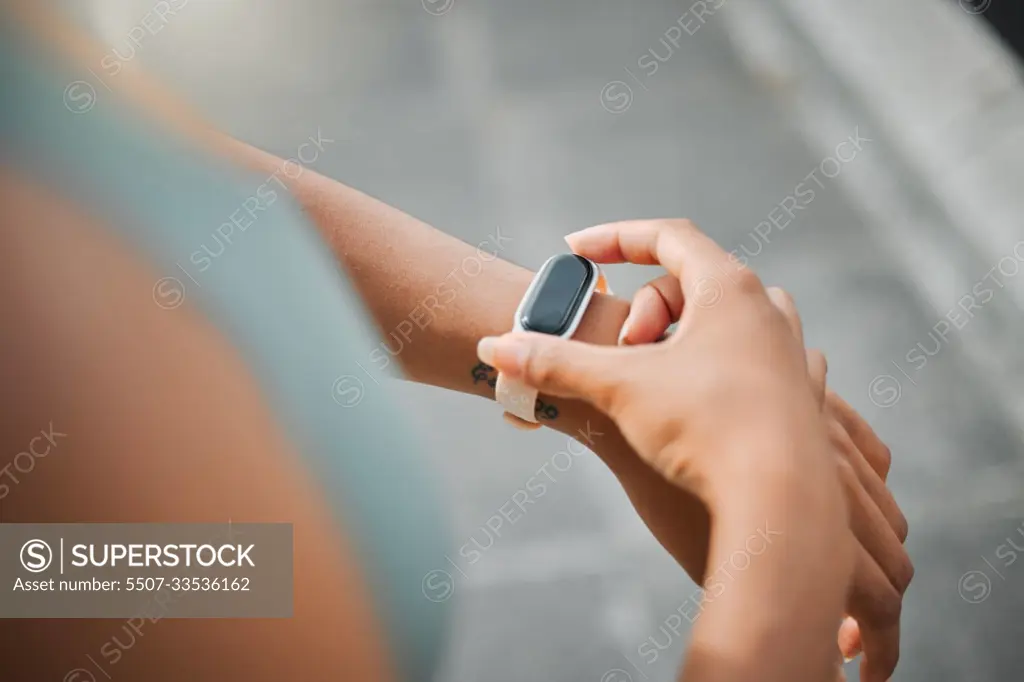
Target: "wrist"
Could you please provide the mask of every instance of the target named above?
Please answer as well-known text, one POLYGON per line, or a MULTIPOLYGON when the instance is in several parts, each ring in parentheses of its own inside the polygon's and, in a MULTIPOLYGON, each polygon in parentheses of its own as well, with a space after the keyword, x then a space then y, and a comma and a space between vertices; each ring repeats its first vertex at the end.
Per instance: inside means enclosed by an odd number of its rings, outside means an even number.
POLYGON ((732 504, 740 493, 754 500, 771 491, 779 491, 795 498, 806 495, 813 498, 838 485, 836 466, 820 412, 814 405, 798 406, 800 396, 795 396, 786 402, 791 409, 787 412, 773 411, 760 404, 737 406, 738 414, 730 414, 728 421, 710 424, 693 443, 694 452, 707 454, 696 459, 686 471, 689 479, 684 485, 693 489, 713 509, 721 505, 732 504), (727 428, 729 422, 737 423, 734 418, 740 418, 741 428, 727 428))
POLYGON ((718 453, 713 470, 703 473, 694 488, 694 493, 704 501, 714 516, 743 517, 756 516, 767 512, 808 525, 834 529, 847 526, 845 499, 834 460, 825 446, 800 449, 790 446, 779 446, 776 450, 762 446, 749 448, 739 457, 726 452, 718 453))
MULTIPOLYGON (((580 441, 598 454, 609 464, 626 449, 617 428, 609 418, 587 402, 548 397, 541 394, 541 401, 558 403, 559 419, 544 424, 580 441), (583 437, 588 434, 601 433, 601 438, 583 437)), ((607 294, 595 293, 582 320, 573 337, 574 340, 600 345, 615 345, 630 308, 630 302, 607 294)))

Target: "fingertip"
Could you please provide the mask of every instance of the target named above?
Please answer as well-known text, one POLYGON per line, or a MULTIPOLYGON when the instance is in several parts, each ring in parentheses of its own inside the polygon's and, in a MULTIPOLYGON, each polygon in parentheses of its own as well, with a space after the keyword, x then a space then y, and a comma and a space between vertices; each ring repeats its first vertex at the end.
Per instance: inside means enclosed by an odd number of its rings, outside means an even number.
POLYGON ((529 345, 526 340, 511 334, 498 337, 482 337, 478 343, 477 348, 478 358, 483 362, 495 368, 512 376, 517 376, 523 371, 529 352, 529 345))
POLYGON ((603 226, 599 225, 585 228, 565 235, 564 240, 574 253, 578 253, 580 249, 585 248, 587 241, 592 239, 594 236, 602 231, 603 226))
MULTIPOLYGON (((656 342, 662 337, 673 322, 673 315, 672 306, 667 299, 667 295, 659 289, 658 284, 659 280, 655 280, 638 290, 631 303, 628 317, 624 326, 626 333, 624 340, 627 345, 642 345, 656 342)), ((680 291, 678 306, 681 310, 682 304, 680 291)))
POLYGON ((565 236, 564 239, 573 253, 587 258, 597 263, 619 263, 628 260, 622 252, 615 224, 606 224, 586 228, 565 236))
POLYGON ((477 348, 477 355, 479 360, 489 365, 494 366, 494 360, 497 344, 497 337, 483 337, 478 341, 477 348))

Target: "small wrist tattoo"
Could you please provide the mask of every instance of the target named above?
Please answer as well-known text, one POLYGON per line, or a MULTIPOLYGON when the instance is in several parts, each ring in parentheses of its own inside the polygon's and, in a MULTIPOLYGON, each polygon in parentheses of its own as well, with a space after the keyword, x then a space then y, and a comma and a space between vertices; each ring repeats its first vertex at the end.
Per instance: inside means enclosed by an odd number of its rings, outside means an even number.
POLYGON ((538 419, 551 421, 556 419, 560 413, 554 404, 544 402, 542 399, 538 398, 536 402, 535 415, 538 419))
POLYGON ((497 372, 495 368, 485 363, 481 362, 473 367, 471 374, 474 385, 484 381, 492 388, 496 388, 497 376, 497 372))
MULTIPOLYGON (((484 382, 492 389, 496 387, 498 372, 495 368, 485 363, 481 362, 472 367, 471 374, 474 385, 484 382)), ((535 404, 535 415, 539 420, 550 421, 557 419, 559 412, 557 406, 538 397, 535 404)))

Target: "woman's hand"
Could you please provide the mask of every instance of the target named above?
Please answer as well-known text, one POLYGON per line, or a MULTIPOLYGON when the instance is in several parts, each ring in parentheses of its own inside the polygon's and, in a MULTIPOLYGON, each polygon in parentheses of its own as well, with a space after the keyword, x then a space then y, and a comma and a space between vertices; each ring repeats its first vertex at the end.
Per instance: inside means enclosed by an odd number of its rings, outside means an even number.
POLYGON ((553 395, 586 400, 611 417, 640 457, 666 479, 696 493, 712 507, 740 480, 761 482, 794 476, 797 463, 816 472, 834 474, 834 463, 822 456, 827 449, 827 435, 821 418, 824 387, 811 388, 803 348, 753 272, 736 266, 718 246, 686 221, 648 221, 601 226, 578 233, 572 243, 579 253, 599 262, 662 263, 679 284, 680 300, 688 300, 677 330, 663 343, 622 348, 599 347, 538 334, 516 333, 480 341, 480 359, 553 395), (756 443, 759 454, 755 458, 749 449, 756 443))
POLYGON ((540 335, 514 334, 480 342, 480 359, 550 394, 587 400, 612 418, 638 455, 665 479, 692 492, 705 501, 713 516, 709 562, 722 562, 742 551, 752 532, 766 524, 778 531, 770 550, 756 557, 757 568, 738 573, 730 586, 704 610, 694 636, 687 672, 702 680, 718 662, 727 661, 730 674, 715 679, 824 679, 830 673, 835 642, 828 634, 839 623, 853 556, 842 493, 823 418, 824 366, 820 366, 809 376, 802 346, 753 273, 738 268, 720 248, 685 221, 651 221, 604 226, 579 233, 572 244, 581 254, 602 262, 662 263, 677 280, 681 299, 689 302, 678 329, 664 343, 626 348, 602 348, 540 335))
MULTIPOLYGON (((913 570, 901 544, 906 535, 906 522, 883 482, 889 466, 889 451, 858 414, 836 395, 828 391, 824 420, 832 450, 837 456, 840 475, 852 512, 852 525, 861 546, 857 549, 857 571, 847 609, 864 627, 867 651, 862 678, 886 680, 897 662, 899 645, 899 613, 901 600, 913 570)), ((719 254, 713 269, 697 274, 688 266, 690 292, 675 271, 650 283, 636 294, 622 332, 622 342, 630 345, 646 344, 661 338, 668 326, 682 317, 685 299, 692 302, 684 324, 693 326, 694 311, 720 307, 728 291, 740 291, 757 299, 752 273, 738 269, 719 254)), ((675 247, 656 243, 680 228, 693 231, 692 226, 646 223, 647 235, 623 225, 594 228, 570 237, 570 245, 580 254, 602 262, 637 261, 651 264, 660 255, 659 249, 670 251, 675 247)), ((791 298, 779 289, 769 289, 758 303, 764 314, 766 298, 779 311, 801 350, 803 345, 801 325, 791 298)), ((860 635, 856 622, 846 621, 840 633, 840 647, 845 655, 852 655, 859 649, 860 635)), ((818 396, 824 389, 824 359, 813 353, 807 355, 819 380, 813 382, 818 396)), ((544 365, 531 362, 524 371, 545 374, 544 365)), ((735 356, 745 339, 737 339, 740 343, 727 351, 726 357, 735 356)), ((660 472, 675 483, 683 483, 662 466, 660 472)), ((617 419, 625 433, 629 425, 617 419)), ((701 319, 714 317, 702 312, 701 319)), ((759 331, 753 338, 764 338, 759 331)), ((544 384, 547 390, 559 390, 544 384)), ((679 467, 677 459, 670 467, 679 467)))
MULTIPOLYGON (((899 654, 899 620, 902 598, 913 576, 913 567, 903 545, 908 531, 906 519, 885 484, 891 458, 889 450, 862 417, 847 403, 831 390, 826 390, 825 419, 831 445, 837 459, 851 514, 852 528, 861 545, 858 560, 860 564, 847 609, 854 616, 845 620, 839 632, 839 646, 843 657, 852 658, 864 648, 859 623, 863 625, 867 652, 862 663, 862 679, 887 680, 895 668, 899 654)), ((620 343, 632 345, 653 343, 662 338, 670 325, 679 319, 683 306, 682 294, 677 280, 668 275, 651 281, 635 294, 620 337, 620 343)), ((766 293, 779 310, 785 315, 796 338, 803 345, 803 329, 792 297, 779 288, 769 288, 766 293)), ((807 356, 811 364, 822 362, 811 350, 807 356)))

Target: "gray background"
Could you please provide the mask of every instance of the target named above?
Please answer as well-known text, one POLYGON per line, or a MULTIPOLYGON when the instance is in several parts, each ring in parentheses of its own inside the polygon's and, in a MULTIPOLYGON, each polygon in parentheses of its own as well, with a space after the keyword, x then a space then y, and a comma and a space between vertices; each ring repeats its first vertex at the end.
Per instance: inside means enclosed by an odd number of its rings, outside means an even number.
MULTIPOLYGON (((955 331, 911 382, 894 368, 917 343, 935 348, 928 331, 997 263, 962 252, 946 217, 859 102, 822 75, 820 87, 797 89, 786 73, 757 68, 757 42, 778 39, 738 0, 682 41, 653 77, 645 78, 636 63, 650 47, 667 54, 659 38, 688 9, 690 2, 583 0, 457 0, 443 15, 432 14, 417 0, 285 1, 193 0, 136 51, 139 62, 168 80, 230 133, 287 157, 318 128, 337 141, 315 164, 316 170, 353 185, 475 245, 500 225, 513 240, 504 256, 532 268, 562 245, 561 234, 593 223, 630 217, 689 216, 727 247, 754 246, 751 230, 856 127, 874 141, 750 262, 766 281, 792 291, 803 314, 808 343, 828 353, 831 384, 870 420, 895 453, 890 483, 912 526, 908 546, 918 571, 905 603, 903 655, 895 680, 1020 680, 1024 561, 1006 567, 996 552, 1012 537, 1023 548, 1022 427, 1005 408, 1003 397, 1020 389, 976 369, 973 349, 995 336, 1012 342, 984 346, 988 365, 1018 362, 1019 312, 1010 296, 997 296, 964 330, 955 331), (868 386, 881 374, 902 382, 899 402, 883 408, 869 400, 868 386), (600 93, 613 80, 633 88, 630 108, 616 115, 603 108, 600 93), (978 574, 962 585, 960 578, 973 569, 987 572, 991 590, 980 593, 978 574), (958 263, 956 273, 932 263, 958 263), (920 267, 905 268, 908 252, 920 267)), ((634 680, 671 680, 684 648, 682 640, 648 667, 635 651, 657 629, 694 588, 640 524, 610 475, 594 460, 580 458, 457 584, 456 623, 443 681, 627 680, 612 669, 624 668, 634 680)), ((468 540, 566 442, 558 433, 513 433, 484 401, 408 385, 434 430, 459 545, 468 540)), ((74 1, 76 14, 106 42, 127 52, 126 34, 154 4, 149 0, 74 1)), ((648 273, 611 269, 616 292, 629 295, 648 273)), ((815 57, 804 54, 798 71, 811 73, 815 57)))

